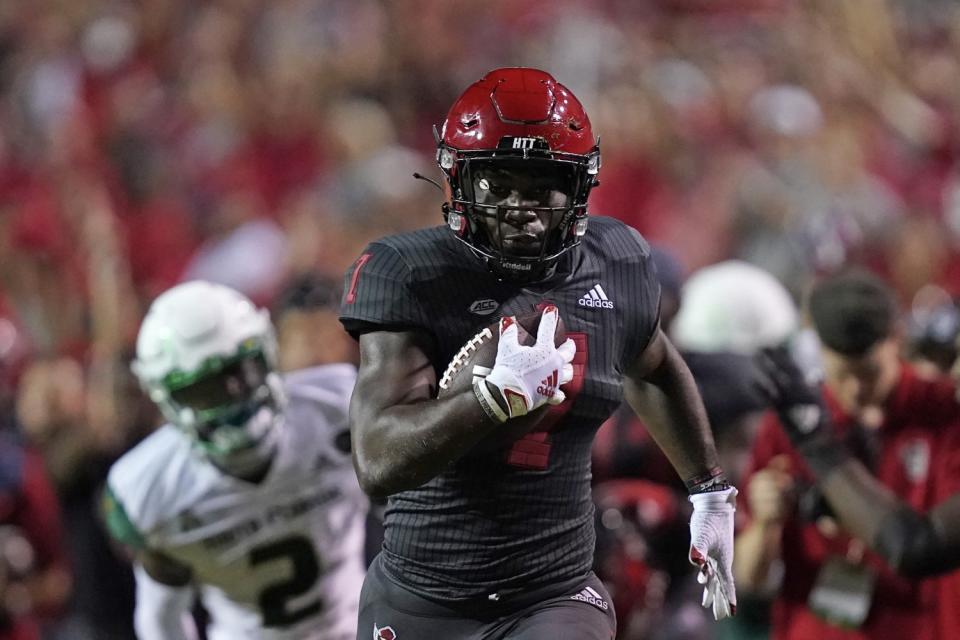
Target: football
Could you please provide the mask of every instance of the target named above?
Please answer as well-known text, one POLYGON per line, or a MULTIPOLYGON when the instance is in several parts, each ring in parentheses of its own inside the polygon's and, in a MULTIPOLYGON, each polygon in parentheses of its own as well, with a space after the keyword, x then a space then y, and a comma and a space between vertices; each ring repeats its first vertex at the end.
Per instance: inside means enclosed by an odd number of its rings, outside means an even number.
MULTIPOLYGON (((498 348, 499 336, 499 321, 484 328, 466 343, 452 359, 440 380, 437 397, 441 398, 471 389, 475 377, 485 377, 494 365, 498 348)), ((546 405, 526 415, 510 419, 483 440, 473 449, 472 453, 483 453, 509 447, 515 440, 532 430, 544 416, 550 407, 546 405)), ((535 344, 537 331, 542 314, 538 312, 517 316, 518 337, 521 344, 529 346, 535 344)), ((563 319, 559 317, 554 337, 556 347, 560 346, 567 338, 563 319)))

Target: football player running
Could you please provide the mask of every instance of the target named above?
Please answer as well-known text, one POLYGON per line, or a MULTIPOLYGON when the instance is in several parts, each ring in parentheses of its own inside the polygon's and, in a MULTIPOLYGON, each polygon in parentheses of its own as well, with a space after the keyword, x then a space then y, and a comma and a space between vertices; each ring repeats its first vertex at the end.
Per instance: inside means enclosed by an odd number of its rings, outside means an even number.
POLYGON ((584 109, 571 92, 544 71, 509 67, 492 71, 460 95, 437 135, 437 160, 445 178, 444 226, 386 237, 370 244, 347 274, 340 321, 360 342, 361 366, 349 414, 359 484, 371 495, 388 495, 385 542, 364 583, 357 638, 504 638, 531 640, 566 638, 609 640, 617 628, 609 595, 591 570, 594 536, 590 481, 591 444, 596 430, 626 396, 688 486, 692 503, 690 560, 699 566, 705 604, 719 619, 733 613, 736 601, 731 571, 735 495, 720 469, 703 407, 688 369, 659 327, 659 291, 648 244, 636 231, 611 218, 587 217, 587 198, 600 170, 599 147, 584 109), (514 321, 502 320, 496 361, 486 378, 477 377, 472 388, 437 399, 437 376, 466 341, 496 319, 527 314, 542 309, 536 345, 520 346, 514 321), (517 439, 506 437, 509 421, 550 404, 532 432, 517 439), (555 347, 553 330, 562 316, 569 340, 555 347), (561 392, 541 381, 558 376, 561 392))
POLYGON ((191 281, 168 290, 154 301, 140 328, 133 371, 168 422, 116 462, 110 471, 104 502, 106 520, 111 534, 134 550, 137 587, 135 626, 141 640, 195 638, 190 610, 197 592, 210 615, 209 640, 248 638, 340 640, 353 637, 363 573, 363 526, 367 503, 350 464, 347 418, 348 399, 357 374, 351 364, 335 364, 300 370, 281 377, 275 370, 276 342, 268 313, 234 290, 209 282, 191 281))

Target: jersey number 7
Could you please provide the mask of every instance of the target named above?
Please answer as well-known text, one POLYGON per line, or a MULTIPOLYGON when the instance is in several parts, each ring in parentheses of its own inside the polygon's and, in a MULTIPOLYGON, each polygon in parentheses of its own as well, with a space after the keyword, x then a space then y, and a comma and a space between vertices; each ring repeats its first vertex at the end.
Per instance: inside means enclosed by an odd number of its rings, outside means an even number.
POLYGON ((554 430, 568 412, 583 386, 587 361, 587 334, 580 332, 568 332, 567 337, 575 341, 577 350, 573 360, 573 379, 563 387, 566 398, 563 403, 550 407, 547 413, 532 431, 515 441, 507 453, 507 464, 521 468, 542 470, 548 467, 551 447, 550 432, 554 430))

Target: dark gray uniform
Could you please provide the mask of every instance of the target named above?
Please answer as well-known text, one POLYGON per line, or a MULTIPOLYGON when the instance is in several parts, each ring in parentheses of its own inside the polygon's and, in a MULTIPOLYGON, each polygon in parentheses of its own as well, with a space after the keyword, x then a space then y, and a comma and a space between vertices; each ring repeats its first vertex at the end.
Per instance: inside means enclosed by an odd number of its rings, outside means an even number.
MULTIPOLYGON (((393 603, 398 593, 448 609, 469 624, 450 638, 536 638, 540 635, 518 635, 515 625, 528 617, 527 607, 561 598, 582 616, 599 615, 602 633, 564 637, 609 638, 615 625, 609 599, 591 573, 594 539, 590 478, 591 445, 596 429, 622 401, 622 374, 647 345, 658 323, 659 290, 648 246, 639 233, 613 218, 593 217, 581 245, 563 256, 553 278, 527 287, 500 281, 444 226, 384 238, 371 244, 347 274, 340 320, 353 336, 375 330, 419 329, 434 338, 433 364, 439 376, 463 343, 501 316, 529 314, 549 302, 557 306, 568 333, 577 343, 573 381, 564 387, 568 401, 550 410, 534 432, 514 442, 505 442, 453 461, 445 472, 419 488, 390 496, 386 512, 384 547, 365 585, 358 638, 368 639, 374 625, 391 627, 398 637, 426 637, 391 624, 382 599, 393 603)), ((548 609, 559 613, 567 608, 552 606, 548 609)))

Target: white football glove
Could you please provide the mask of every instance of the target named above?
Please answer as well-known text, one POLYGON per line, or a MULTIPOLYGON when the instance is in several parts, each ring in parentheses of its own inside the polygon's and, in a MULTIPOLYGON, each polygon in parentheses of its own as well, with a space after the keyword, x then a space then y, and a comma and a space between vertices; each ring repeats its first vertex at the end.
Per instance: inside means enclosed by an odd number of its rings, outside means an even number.
POLYGON ((736 614, 736 596, 732 570, 734 539, 734 519, 737 491, 733 486, 726 490, 694 494, 688 497, 694 508, 690 521, 691 543, 689 554, 690 562, 699 567, 698 582, 705 585, 702 604, 706 608, 712 608, 715 619, 719 620, 736 614))
POLYGON ((500 335, 496 360, 490 372, 484 379, 475 381, 474 388, 480 401, 487 413, 500 422, 526 414, 548 403, 555 405, 564 402, 565 394, 559 387, 573 379, 572 360, 576 351, 575 343, 569 338, 559 347, 555 346, 554 338, 558 320, 558 309, 551 305, 544 309, 538 328, 536 344, 529 346, 519 344, 517 321, 514 316, 502 317, 499 327, 500 335))

